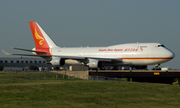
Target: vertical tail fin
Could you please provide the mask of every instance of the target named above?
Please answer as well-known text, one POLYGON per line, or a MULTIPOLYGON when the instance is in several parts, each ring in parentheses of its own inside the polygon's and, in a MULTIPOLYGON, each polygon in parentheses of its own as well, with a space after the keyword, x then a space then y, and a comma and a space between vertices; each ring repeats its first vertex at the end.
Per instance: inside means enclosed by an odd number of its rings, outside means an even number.
POLYGON ((48 48, 48 49, 53 47, 57 47, 57 46, 50 38, 38 24, 37 22, 29 22, 32 33, 36 47, 37 48, 41 48, 39 49, 44 48, 48 48))

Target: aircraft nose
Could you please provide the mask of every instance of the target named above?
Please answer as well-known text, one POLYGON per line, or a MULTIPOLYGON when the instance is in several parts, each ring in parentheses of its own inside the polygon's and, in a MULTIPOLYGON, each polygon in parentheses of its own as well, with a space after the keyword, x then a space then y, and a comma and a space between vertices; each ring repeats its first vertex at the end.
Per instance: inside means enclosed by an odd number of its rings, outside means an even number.
POLYGON ((168 57, 173 59, 175 57, 175 53, 171 51, 170 50, 167 54, 168 57))

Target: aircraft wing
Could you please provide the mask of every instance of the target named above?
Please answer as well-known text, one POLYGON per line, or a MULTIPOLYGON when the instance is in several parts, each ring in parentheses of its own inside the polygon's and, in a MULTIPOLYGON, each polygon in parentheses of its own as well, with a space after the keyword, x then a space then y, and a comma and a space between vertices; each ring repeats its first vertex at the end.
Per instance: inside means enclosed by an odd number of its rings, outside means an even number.
MULTIPOLYGON (((41 57, 57 57, 65 59, 71 59, 79 61, 83 61, 82 62, 88 59, 95 59, 100 61, 109 62, 116 62, 114 61, 121 62, 122 60, 123 59, 115 58, 104 58, 90 57, 85 57, 71 56, 59 56, 45 55, 41 55, 27 54, 12 54, 4 50, 2 50, 5 55, 11 55, 26 56, 41 57)), ((47 52, 43 52, 30 50, 17 48, 12 48, 15 49, 26 51, 35 52, 42 54, 45 54, 47 52)))
POLYGON ((79 61, 84 61, 88 59, 95 59, 100 61, 109 62, 122 62, 122 59, 116 58, 105 58, 91 57, 85 57, 71 56, 53 56, 56 57, 67 59, 71 59, 79 61))
POLYGON ((18 48, 12 48, 15 49, 25 51, 39 53, 38 55, 32 54, 12 54, 4 50, 2 50, 5 55, 11 55, 26 56, 40 57, 44 58, 45 57, 57 57, 62 58, 66 60, 67 59, 71 59, 83 62, 87 60, 88 59, 92 59, 101 61, 106 62, 122 62, 122 59, 116 58, 105 58, 91 57, 85 57, 71 56, 58 56, 52 55, 54 56, 50 55, 46 55, 47 53, 48 52, 35 51, 26 49, 18 48))

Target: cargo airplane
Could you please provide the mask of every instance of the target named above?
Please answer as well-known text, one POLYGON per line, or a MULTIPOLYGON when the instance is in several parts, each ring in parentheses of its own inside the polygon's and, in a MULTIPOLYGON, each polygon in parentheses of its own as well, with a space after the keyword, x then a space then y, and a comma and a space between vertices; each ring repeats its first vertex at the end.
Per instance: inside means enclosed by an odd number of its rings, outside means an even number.
POLYGON ((33 53, 33 55, 23 54, 14 54, 12 55, 31 56, 36 56, 44 58, 47 62, 47 63, 51 63, 54 66, 62 66, 66 64, 73 65, 82 65, 90 67, 88 68, 96 69, 101 68, 105 66, 129 66, 137 68, 146 68, 148 64, 149 65, 154 65, 158 66, 162 63, 166 62, 174 58, 175 56, 176 55, 162 44, 158 43, 135 43, 121 44, 104 47, 78 47, 65 48, 57 46, 38 24, 37 22, 29 22, 32 33, 36 47, 31 50, 19 48, 13 48, 18 50, 29 51, 33 53))

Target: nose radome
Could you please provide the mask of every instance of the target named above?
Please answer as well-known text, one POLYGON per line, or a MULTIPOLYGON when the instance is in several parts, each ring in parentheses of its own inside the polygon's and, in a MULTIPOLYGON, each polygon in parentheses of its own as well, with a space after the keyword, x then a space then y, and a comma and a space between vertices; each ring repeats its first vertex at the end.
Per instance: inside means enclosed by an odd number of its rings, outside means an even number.
POLYGON ((173 59, 175 57, 175 53, 171 51, 169 51, 168 56, 169 57, 173 59))

